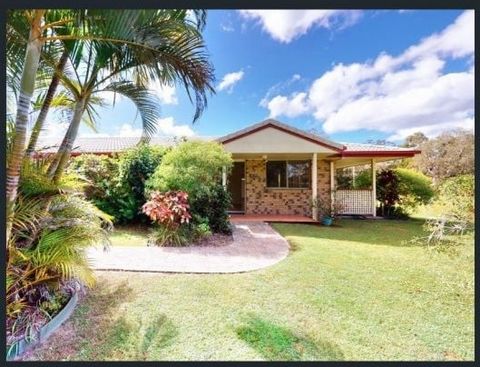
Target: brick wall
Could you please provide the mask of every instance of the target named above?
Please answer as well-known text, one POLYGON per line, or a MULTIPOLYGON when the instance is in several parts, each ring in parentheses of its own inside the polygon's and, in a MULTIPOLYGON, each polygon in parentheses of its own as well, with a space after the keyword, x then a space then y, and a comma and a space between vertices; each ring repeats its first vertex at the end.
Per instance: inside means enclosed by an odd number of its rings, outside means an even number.
MULTIPOLYGON (((311 216, 311 209, 310 204, 312 196, 312 189, 272 189, 266 188, 266 165, 264 160, 246 160, 245 163, 246 177, 245 175, 246 183, 245 189, 246 197, 246 214, 263 214, 300 215, 311 216)), ((329 163, 320 159, 317 163, 318 189, 318 195, 321 195, 328 200, 330 196, 330 182, 329 163)))

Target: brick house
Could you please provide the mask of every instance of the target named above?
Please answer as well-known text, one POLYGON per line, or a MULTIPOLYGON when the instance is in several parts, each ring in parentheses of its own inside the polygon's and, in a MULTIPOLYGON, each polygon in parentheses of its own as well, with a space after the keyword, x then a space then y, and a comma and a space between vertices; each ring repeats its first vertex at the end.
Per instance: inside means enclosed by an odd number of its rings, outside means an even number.
POLYGON ((233 203, 232 211, 239 213, 265 215, 295 215, 317 217, 311 206, 312 199, 321 198, 327 201, 339 200, 343 205, 343 214, 376 215, 376 198, 375 185, 369 190, 335 190, 335 173, 336 169, 368 164, 372 166, 372 178, 375 183, 375 163, 411 157, 421 152, 415 149, 365 144, 340 144, 271 119, 269 119, 217 139, 231 153, 234 160, 234 166, 229 176, 224 175, 223 180, 231 194, 233 203))
MULTIPOLYGON (((371 215, 375 217, 376 199, 375 184, 369 190, 335 190, 335 174, 337 169, 369 164, 372 169, 372 180, 375 182, 375 163, 411 157, 421 152, 416 149, 364 144, 337 143, 272 119, 269 119, 217 139, 205 138, 200 139, 219 141, 232 155, 234 166, 230 173, 223 172, 222 182, 232 195, 231 213, 253 215, 285 215, 317 218, 311 203, 317 197, 332 203, 335 199, 343 204, 343 214, 371 215)), ((113 137, 83 138, 76 139, 73 155, 85 153, 102 154, 113 154, 134 146, 139 141, 139 137, 113 137)), ((166 146, 174 144, 173 140, 163 137, 155 137, 150 140, 150 144, 166 146)), ((46 149, 40 149, 42 153, 56 152, 56 144, 44 142, 41 146, 51 146, 46 149)))

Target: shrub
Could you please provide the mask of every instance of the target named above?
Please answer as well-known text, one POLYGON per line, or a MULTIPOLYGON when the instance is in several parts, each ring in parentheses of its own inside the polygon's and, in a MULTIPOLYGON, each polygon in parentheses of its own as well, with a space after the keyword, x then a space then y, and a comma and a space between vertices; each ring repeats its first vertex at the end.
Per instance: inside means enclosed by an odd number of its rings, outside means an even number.
POLYGON ((380 208, 380 212, 382 216, 391 217, 394 215, 394 210, 395 206, 399 201, 399 181, 397 176, 393 170, 381 170, 377 175, 376 185, 377 199, 381 204, 380 208))
POLYGON ((153 173, 160 163, 165 149, 145 144, 141 144, 126 151, 120 155, 118 163, 118 182, 122 190, 117 191, 129 192, 136 210, 135 215, 133 219, 141 221, 145 219, 140 209, 145 200, 145 183, 153 173))
POLYGON ((191 241, 192 237, 191 228, 187 225, 176 228, 169 227, 161 224, 153 229, 152 233, 149 237, 149 244, 152 244, 160 246, 185 246, 191 241))
POLYGON ((74 174, 64 175, 57 184, 49 180, 46 173, 49 161, 31 162, 27 160, 23 163, 19 194, 15 204, 15 210, 11 213, 12 230, 7 247, 6 286, 7 344, 12 346, 32 328, 41 327, 46 321, 41 306, 45 311, 54 313, 58 308, 61 301, 57 296, 64 290, 64 282, 69 280, 93 286, 95 278, 86 255, 86 248, 101 243, 108 243, 108 232, 111 228, 111 218, 85 199, 77 190, 82 188, 82 184, 74 174))
POLYGON ((114 217, 114 221, 118 223, 123 223, 133 220, 138 214, 140 205, 136 202, 132 192, 127 185, 123 184, 120 177, 119 158, 100 155, 86 154, 72 159, 68 168, 69 172, 76 172, 86 179, 88 183, 84 191, 87 198, 93 202, 98 208, 114 217))
POLYGON ((153 173, 161 161, 164 152, 162 148, 151 146, 147 144, 141 144, 113 157, 88 154, 73 158, 68 169, 80 174, 87 179, 89 183, 85 190, 86 197, 101 209, 115 218, 115 222, 121 223, 146 220, 141 211, 141 206, 145 201, 144 190, 146 181, 153 173))
POLYGON ((193 236, 191 228, 189 224, 191 217, 189 211, 188 194, 181 191, 169 191, 165 193, 153 192, 150 196, 150 200, 143 205, 142 210, 154 223, 158 224, 158 228, 155 229, 151 237, 151 241, 160 246, 181 246, 186 244, 191 240, 193 236))
POLYGON ((474 222, 474 210, 475 190, 474 174, 467 174, 450 178, 446 180, 440 185, 439 192, 439 203, 445 208, 445 212, 458 218, 470 222, 474 222))
POLYGON ((355 178, 354 185, 354 189, 370 189, 372 186, 372 174, 371 169, 364 169, 357 174, 355 178))
POLYGON ((227 171, 231 168, 232 164, 231 154, 225 151, 222 145, 216 142, 194 141, 189 141, 181 143, 169 151, 165 153, 160 164, 146 184, 147 193, 153 191, 181 190, 187 192, 191 199, 195 199, 197 195, 207 192, 221 181, 222 167, 226 167, 227 171))
POLYGON ((208 224, 211 230, 216 233, 231 234, 231 229, 227 212, 231 204, 231 198, 229 192, 221 185, 218 184, 209 190, 198 193, 196 198, 191 201, 191 210, 194 220, 197 224, 201 224, 202 220, 206 220, 206 224, 208 224))
POLYGON ((177 228, 184 223, 189 223, 191 216, 189 212, 188 195, 186 192, 178 191, 169 191, 165 193, 153 192, 150 196, 150 200, 143 205, 142 210, 151 220, 155 222, 171 228, 177 228))
POLYGON ((435 194, 432 186, 431 179, 421 173, 410 169, 400 168, 393 170, 398 178, 398 184, 399 202, 404 209, 410 210, 414 209, 421 204, 428 204, 435 194))

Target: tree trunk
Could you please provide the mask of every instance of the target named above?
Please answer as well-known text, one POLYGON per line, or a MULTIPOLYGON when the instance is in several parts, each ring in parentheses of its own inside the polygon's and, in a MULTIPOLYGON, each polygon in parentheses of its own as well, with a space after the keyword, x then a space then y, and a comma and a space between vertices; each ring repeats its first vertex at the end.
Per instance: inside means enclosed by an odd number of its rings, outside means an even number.
POLYGON ((73 116, 68 129, 52 163, 51 164, 48 169, 48 177, 56 182, 58 181, 62 174, 68 160, 73 147, 73 144, 76 138, 81 120, 82 117, 85 110, 86 102, 86 98, 84 97, 76 103, 73 116))
POLYGON ((46 119, 52 100, 56 92, 60 79, 60 74, 62 73, 68 59, 68 54, 67 50, 64 50, 60 58, 46 95, 43 104, 32 131, 28 147, 26 153, 27 156, 31 157, 37 143, 39 135, 42 129, 46 119))
MULTIPOLYGON (((22 73, 20 91, 17 107, 15 126, 15 134, 13 140, 11 154, 9 158, 7 170, 6 195, 7 212, 12 215, 17 194, 20 170, 25 151, 26 135, 26 131, 31 99, 34 91, 36 75, 43 44, 41 24, 45 9, 34 10, 26 52, 24 65, 22 73)), ((6 236, 7 244, 9 239, 12 225, 11 220, 7 219, 6 236)), ((11 218, 8 214, 6 218, 11 218)))

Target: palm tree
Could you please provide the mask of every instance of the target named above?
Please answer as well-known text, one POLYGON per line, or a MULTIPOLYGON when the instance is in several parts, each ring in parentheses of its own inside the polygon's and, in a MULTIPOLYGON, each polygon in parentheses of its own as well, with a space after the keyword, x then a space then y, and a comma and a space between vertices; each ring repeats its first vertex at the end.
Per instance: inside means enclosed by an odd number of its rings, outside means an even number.
MULTIPOLYGON (((107 91, 121 94, 134 102, 140 112, 146 139, 156 131, 156 122, 159 116, 158 103, 147 89, 150 80, 158 80, 163 83, 173 84, 177 81, 182 82, 189 96, 192 89, 195 94, 196 100, 196 110, 193 121, 197 120, 206 106, 206 91, 213 92, 213 69, 209 62, 205 52, 205 46, 197 22, 190 20, 185 10, 116 10, 99 11, 98 24, 83 36, 85 56, 77 58, 74 64, 75 80, 63 76, 62 83, 75 98, 76 103, 71 122, 57 153, 48 171, 50 177, 56 180, 61 176, 70 155, 78 130, 81 118, 94 94, 107 91), (100 38, 102 35, 104 42, 91 42, 95 37, 100 38), (110 38, 110 34, 115 35, 117 39, 110 38)), ((72 36, 64 36, 60 40, 70 40, 72 36)))
MULTIPOLYGON (((7 179, 6 190, 7 218, 11 217, 17 195, 20 168, 25 152, 26 133, 31 100, 35 89, 35 82, 42 54, 42 48, 46 45, 47 37, 53 32, 47 32, 53 28, 58 29, 68 23, 78 23, 80 11, 54 10, 37 9, 24 11, 17 10, 8 12, 7 27, 7 64, 8 86, 18 93, 16 106, 15 131, 11 145, 10 153, 7 160, 7 179), (28 29, 28 38, 25 43, 17 42, 23 38, 20 29, 28 29), (24 58, 19 56, 24 51, 24 58)), ((7 220, 6 234, 8 240, 11 228, 11 222, 7 220)), ((53 41, 49 43, 52 47, 56 46, 53 41)))
POLYGON ((41 107, 40 112, 37 118, 31 133, 28 146, 26 151, 26 155, 30 157, 32 155, 38 140, 39 135, 44 125, 50 107, 56 92, 58 86, 60 81, 60 75, 63 71, 68 60, 68 51, 64 50, 59 60, 52 78, 48 89, 41 107))
MULTIPOLYGON (((58 47, 60 43, 67 44, 78 40, 69 52, 69 60, 77 76, 80 62, 85 61, 86 71, 82 86, 80 97, 77 101, 72 118, 72 125, 69 129, 49 172, 51 177, 59 177, 72 148, 73 141, 78 131, 78 120, 88 107, 93 93, 102 89, 134 96, 139 101, 150 103, 146 86, 149 80, 157 79, 164 83, 182 82, 191 98, 190 90, 194 91, 196 103, 195 121, 206 106, 206 92, 213 92, 213 69, 206 56, 204 42, 199 32, 205 23, 205 12, 200 10, 193 11, 195 21, 189 18, 186 10, 47 10, 33 10, 29 11, 14 11, 8 22, 23 22, 28 24, 30 31, 24 62, 19 62, 20 58, 16 57, 20 49, 9 37, 16 32, 10 32, 7 26, 7 73, 12 76, 10 81, 13 87, 20 70, 22 77, 17 86, 20 91, 20 95, 17 105, 16 131, 7 168, 7 210, 13 210, 19 179, 19 170, 25 151, 26 127, 31 97, 35 83, 35 75, 39 65, 42 46, 58 47), (128 70, 136 83, 123 79, 128 70), (88 56, 83 60, 84 48, 87 49, 88 56)), ((154 108, 149 115, 146 110, 141 118, 147 135, 152 134, 154 130, 151 117, 157 113, 154 108)), ((52 68, 56 66, 51 58, 46 57, 42 60, 52 68)), ((10 232, 11 223, 7 221, 7 240, 10 232)), ((62 79, 62 84, 74 90, 68 82, 62 79)))
MULTIPOLYGON (((26 13, 30 24, 29 36, 27 45, 23 70, 20 82, 20 90, 17 105, 15 124, 15 133, 13 142, 11 148, 11 152, 7 166, 7 175, 6 194, 7 208, 12 209, 17 193, 20 167, 23 157, 25 146, 26 133, 30 103, 35 87, 35 77, 38 67, 41 51, 43 44, 42 38, 43 28, 42 22, 45 12, 44 8, 26 13)), ((7 238, 8 240, 10 229, 8 223, 7 226, 7 238)))

